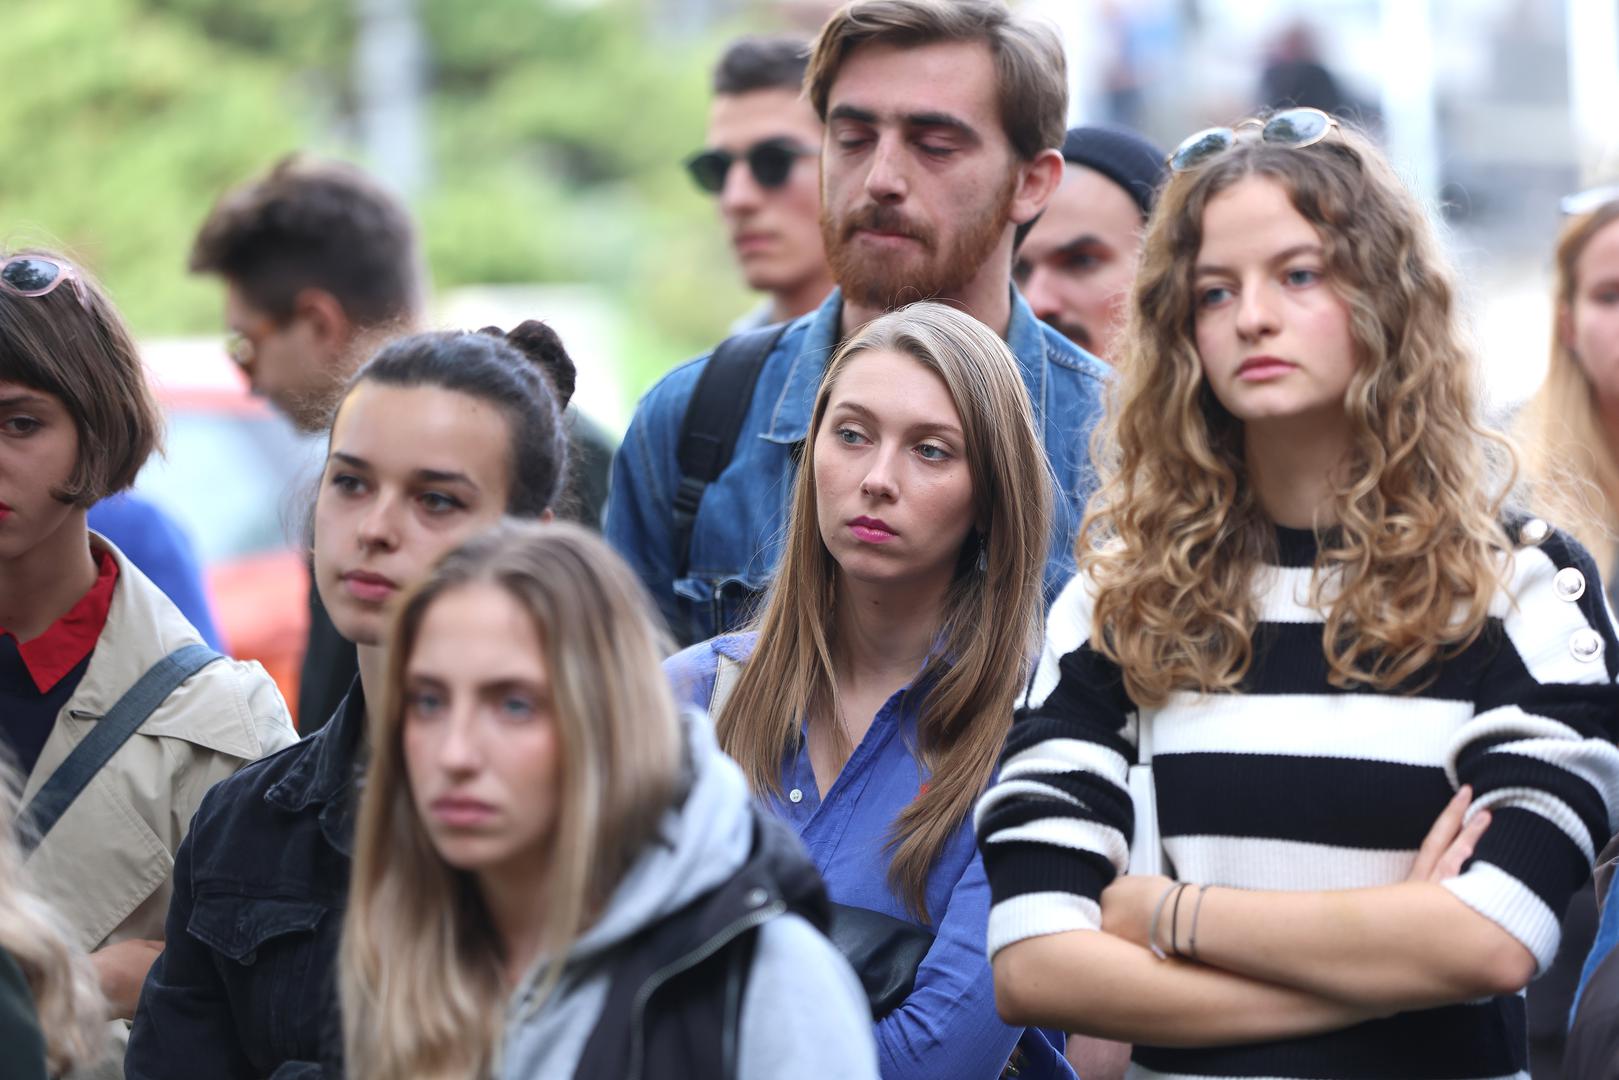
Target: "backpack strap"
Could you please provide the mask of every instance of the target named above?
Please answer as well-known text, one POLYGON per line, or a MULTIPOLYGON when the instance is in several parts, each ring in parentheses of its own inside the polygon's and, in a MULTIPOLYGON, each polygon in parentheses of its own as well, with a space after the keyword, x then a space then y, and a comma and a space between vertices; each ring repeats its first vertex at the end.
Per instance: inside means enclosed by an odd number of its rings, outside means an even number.
POLYGON ((177 687, 202 668, 223 656, 201 643, 181 647, 153 664, 117 701, 61 763, 32 798, 21 817, 20 844, 25 855, 35 849, 98 772, 177 687))
POLYGON ((748 331, 723 340, 713 351, 697 383, 682 420, 677 447, 677 461, 682 477, 671 501, 676 580, 688 576, 690 549, 696 516, 706 487, 719 477, 732 458, 763 365, 789 325, 784 323, 748 331))

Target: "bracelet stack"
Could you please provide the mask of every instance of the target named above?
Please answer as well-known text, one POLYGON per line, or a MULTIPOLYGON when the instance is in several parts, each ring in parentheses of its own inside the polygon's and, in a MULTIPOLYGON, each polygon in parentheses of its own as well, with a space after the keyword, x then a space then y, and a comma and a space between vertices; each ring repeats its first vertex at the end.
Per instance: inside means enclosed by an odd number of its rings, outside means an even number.
POLYGON ((1191 882, 1172 882, 1161 896, 1154 909, 1149 929, 1149 948, 1158 959, 1165 960, 1172 954, 1176 957, 1198 961, 1197 944, 1198 925, 1204 898, 1211 886, 1206 884, 1197 886, 1197 892, 1191 914, 1187 951, 1183 953, 1179 947, 1178 920, 1182 895, 1186 889, 1193 887, 1191 882), (1171 909, 1171 922, 1167 951, 1159 943, 1159 928, 1163 912, 1173 893, 1174 903, 1171 909))

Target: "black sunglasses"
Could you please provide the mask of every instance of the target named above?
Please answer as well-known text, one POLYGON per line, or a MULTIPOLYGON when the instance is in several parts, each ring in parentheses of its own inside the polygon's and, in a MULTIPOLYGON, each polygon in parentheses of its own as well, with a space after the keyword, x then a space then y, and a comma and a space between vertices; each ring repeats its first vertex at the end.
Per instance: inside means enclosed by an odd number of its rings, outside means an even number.
MULTIPOLYGON (((746 162, 755 181, 761 188, 774 189, 786 183, 795 160, 800 157, 815 157, 819 151, 803 147, 788 139, 772 138, 756 143, 741 156, 746 162)), ((699 152, 686 160, 685 167, 698 187, 709 194, 718 194, 723 190, 729 170, 738 157, 724 150, 710 149, 699 152)))

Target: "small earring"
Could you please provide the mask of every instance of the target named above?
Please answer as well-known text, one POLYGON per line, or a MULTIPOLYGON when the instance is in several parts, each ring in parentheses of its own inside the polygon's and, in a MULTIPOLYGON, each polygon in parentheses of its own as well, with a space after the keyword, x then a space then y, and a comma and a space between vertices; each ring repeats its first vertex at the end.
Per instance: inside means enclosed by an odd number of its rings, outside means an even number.
POLYGON ((982 574, 987 572, 987 539, 984 533, 978 533, 979 547, 976 564, 977 571, 982 574))

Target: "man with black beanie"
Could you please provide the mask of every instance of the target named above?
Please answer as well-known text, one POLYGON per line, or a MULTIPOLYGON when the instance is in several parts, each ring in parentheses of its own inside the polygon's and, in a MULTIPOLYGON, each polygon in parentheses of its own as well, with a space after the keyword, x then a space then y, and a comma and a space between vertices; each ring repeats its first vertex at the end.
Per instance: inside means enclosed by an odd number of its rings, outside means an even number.
POLYGON ((1103 360, 1112 360, 1121 323, 1123 303, 1134 281, 1142 231, 1166 167, 1164 153, 1141 135, 1121 128, 1085 125, 1068 130, 1062 151, 1065 161, 1063 182, 1019 249, 1013 275, 1036 316, 1103 360))

